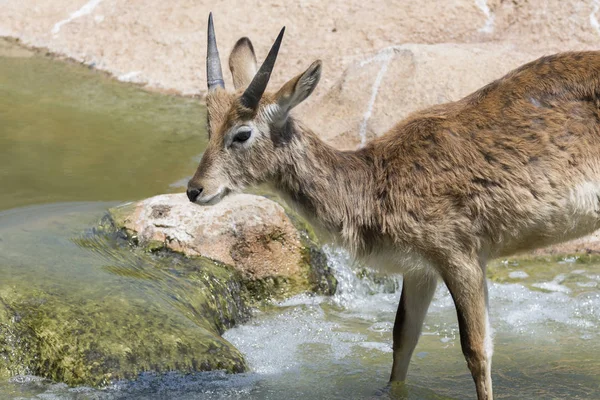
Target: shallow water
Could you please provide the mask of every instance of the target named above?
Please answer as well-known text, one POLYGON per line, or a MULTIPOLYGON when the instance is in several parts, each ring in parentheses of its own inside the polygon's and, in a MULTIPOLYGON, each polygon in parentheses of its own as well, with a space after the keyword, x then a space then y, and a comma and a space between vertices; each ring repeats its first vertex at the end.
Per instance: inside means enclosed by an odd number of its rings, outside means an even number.
MULTIPOLYGON (((153 94, 114 81, 78 65, 61 63, 13 50, 10 57, 0 57, 0 211, 0 244, 0 283, 27 278, 37 285, 50 285, 67 296, 88 295, 109 296, 111 292, 71 286, 69 277, 77 274, 79 282, 99 283, 113 290, 122 289, 106 267, 108 258, 112 268, 128 267, 131 260, 120 260, 106 253, 78 245, 78 241, 112 203, 88 202, 97 200, 122 201, 175 190, 195 168, 203 143, 203 110, 194 101, 153 94)), ((104 389, 71 388, 26 375, 0 382, 0 399, 303 399, 408 398, 413 399, 474 398, 474 386, 461 353, 454 307, 446 290, 439 287, 425 324, 424 334, 414 354, 407 386, 385 388, 391 362, 391 329, 399 295, 400 277, 388 279, 384 284, 356 276, 356 267, 344 251, 328 247, 331 263, 340 282, 339 292, 331 298, 297 297, 256 315, 251 322, 227 331, 224 336, 245 354, 252 372, 233 376, 220 373, 142 375, 136 382, 118 382, 104 389)), ((537 262, 509 261, 496 263, 490 271, 491 320, 496 332, 493 374, 496 399, 600 399, 600 262, 585 258, 537 262)), ((139 297, 173 314, 182 313, 162 292, 149 289, 146 275, 130 276, 127 296, 139 297)), ((160 287, 177 290, 175 280, 160 287)))
POLYGON ((139 199, 163 192, 176 190, 169 185, 193 173, 198 161, 197 157, 206 143, 204 110, 198 101, 146 92, 136 87, 118 82, 102 74, 74 63, 60 62, 44 57, 16 51, 0 39, 0 210, 33 204, 67 201, 105 201, 139 199))
MULTIPOLYGON (((474 398, 474 388, 460 351, 457 324, 451 299, 443 287, 439 287, 425 325, 424 334, 415 352, 407 386, 388 389, 386 384, 391 358, 390 330, 399 293, 367 279, 356 278, 350 258, 342 251, 330 248, 328 252, 340 284, 340 291, 331 298, 298 296, 280 304, 273 310, 257 314, 252 322, 227 331, 224 336, 244 353, 252 369, 251 373, 239 375, 208 373, 184 376, 173 374, 163 376, 145 375, 136 382, 120 382, 102 390, 54 385, 29 377, 20 377, 0 385, 0 393, 17 398, 74 399, 282 399, 328 398, 335 399, 364 398, 455 399, 474 398)), ((530 282, 517 280, 513 283, 490 283, 491 317, 495 330, 494 384, 497 398, 516 399, 589 399, 600 398, 600 333, 600 290, 587 288, 577 293, 529 289, 530 282)), ((567 277, 584 275, 591 282, 600 283, 600 263, 556 263, 567 277)), ((534 275, 539 266, 499 265, 495 267, 503 272, 528 271, 534 275)))

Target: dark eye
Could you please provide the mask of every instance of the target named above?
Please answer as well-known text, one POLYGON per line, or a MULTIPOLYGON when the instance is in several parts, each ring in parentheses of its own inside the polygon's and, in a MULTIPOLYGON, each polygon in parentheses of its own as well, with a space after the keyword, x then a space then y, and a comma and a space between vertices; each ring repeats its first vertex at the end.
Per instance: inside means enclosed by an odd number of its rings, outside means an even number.
POLYGON ((251 130, 240 130, 242 131, 238 131, 233 138, 233 142, 238 142, 242 143, 246 141, 250 138, 251 134, 251 130))

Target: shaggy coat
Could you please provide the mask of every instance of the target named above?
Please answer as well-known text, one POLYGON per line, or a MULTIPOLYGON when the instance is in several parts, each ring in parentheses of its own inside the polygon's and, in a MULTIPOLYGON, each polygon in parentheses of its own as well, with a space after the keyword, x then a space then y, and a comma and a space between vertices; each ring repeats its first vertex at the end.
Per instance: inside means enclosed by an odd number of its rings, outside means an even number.
POLYGON ((230 64, 237 92, 231 94, 220 87, 210 90, 207 97, 209 143, 197 171, 187 189, 191 201, 210 205, 229 193, 249 186, 268 181, 318 227, 332 235, 335 240, 375 266, 404 274, 403 289, 394 326, 394 359, 391 381, 403 381, 439 276, 446 283, 456 305, 463 352, 474 379, 479 399, 492 399, 491 367, 492 345, 487 310, 486 261, 581 236, 600 228, 600 52, 575 52, 543 57, 517 69, 459 101, 435 106, 407 117, 383 135, 357 151, 340 151, 330 146, 288 114, 292 108, 309 96, 319 80, 322 65, 317 61, 275 93, 255 94, 262 69, 258 73, 251 41, 242 38, 231 53, 230 64))

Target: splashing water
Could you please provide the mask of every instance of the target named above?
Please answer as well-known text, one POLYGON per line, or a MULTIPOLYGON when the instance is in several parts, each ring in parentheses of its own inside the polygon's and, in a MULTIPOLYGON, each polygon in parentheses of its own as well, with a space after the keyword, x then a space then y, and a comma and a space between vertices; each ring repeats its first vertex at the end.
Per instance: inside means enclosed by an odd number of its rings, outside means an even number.
MULTIPOLYGON (((51 385, 33 377, 13 379, 7 387, 16 388, 23 398, 72 399, 161 399, 165 398, 196 399, 242 398, 247 399, 280 399, 330 398, 335 399, 396 397, 385 389, 391 361, 391 331, 401 284, 401 277, 379 278, 355 263, 346 251, 326 246, 326 252, 339 283, 338 291, 334 297, 299 296, 278 304, 275 311, 258 312, 250 323, 228 330, 223 336, 245 354, 252 371, 246 374, 228 375, 219 372, 184 375, 173 373, 160 376, 145 373, 136 382, 119 382, 102 390, 51 385), (22 396, 35 391, 39 397, 22 396)), ((534 286, 540 280, 536 269, 516 263, 499 264, 510 283, 490 282, 491 321, 496 331, 493 378, 496 392, 511 398, 539 398, 549 396, 560 398, 593 398, 597 395, 600 370, 600 348, 598 329, 600 325, 600 289, 591 285, 576 285, 582 282, 600 282, 600 266, 596 264, 581 265, 556 263, 549 268, 563 268, 554 280, 578 289, 568 292, 539 289, 534 286)), ((472 381, 461 354, 458 329, 453 303, 445 287, 440 284, 425 323, 423 335, 413 357, 408 383, 399 397, 413 399, 474 397, 472 381)))

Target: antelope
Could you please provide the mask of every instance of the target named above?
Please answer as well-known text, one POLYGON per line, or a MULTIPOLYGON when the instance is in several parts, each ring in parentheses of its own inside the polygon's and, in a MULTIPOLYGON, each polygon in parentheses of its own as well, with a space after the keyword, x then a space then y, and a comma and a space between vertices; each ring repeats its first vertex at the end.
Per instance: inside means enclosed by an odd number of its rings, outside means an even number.
POLYGON ((493 349, 487 302, 486 264, 489 260, 582 236, 600 228, 600 52, 572 52, 543 57, 522 66, 459 101, 435 106, 413 114, 356 151, 340 151, 328 145, 291 115, 291 110, 310 96, 320 80, 322 65, 318 60, 273 93, 265 92, 285 31, 283 27, 259 69, 250 39, 241 37, 228 57, 235 93, 225 89, 211 14, 208 23, 207 79, 209 88, 206 96, 209 142, 196 172, 187 185, 189 201, 203 205, 215 204, 227 194, 261 183, 269 183, 303 213, 317 227, 325 230, 356 256, 366 262, 404 275, 402 290, 393 328, 393 362, 390 381, 405 381, 411 356, 421 333, 423 321, 440 277, 448 288, 456 308, 462 350, 475 383, 478 400, 493 399, 491 365, 493 349))

